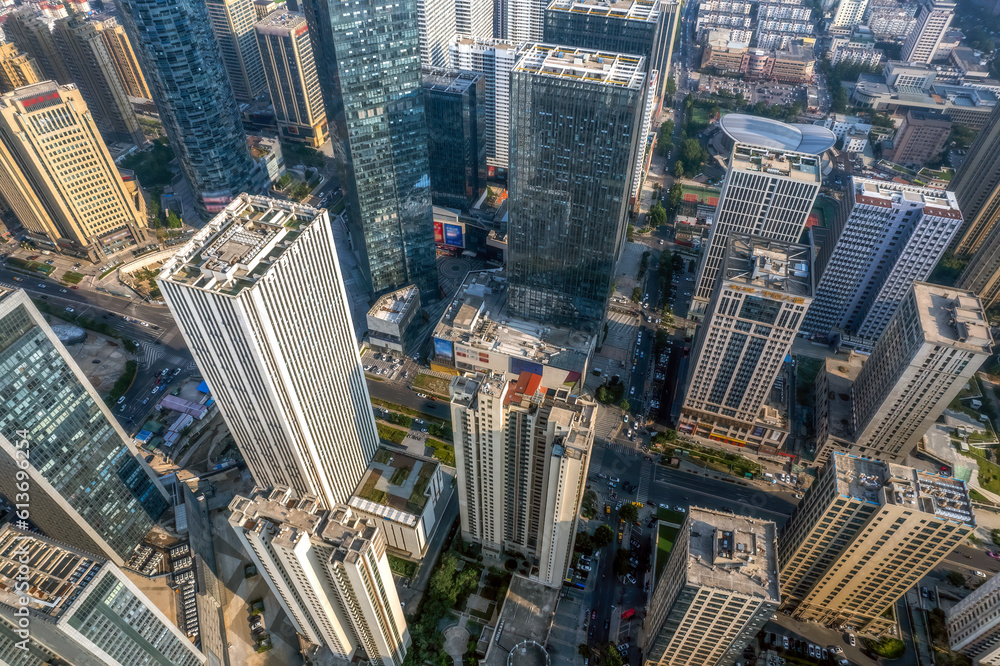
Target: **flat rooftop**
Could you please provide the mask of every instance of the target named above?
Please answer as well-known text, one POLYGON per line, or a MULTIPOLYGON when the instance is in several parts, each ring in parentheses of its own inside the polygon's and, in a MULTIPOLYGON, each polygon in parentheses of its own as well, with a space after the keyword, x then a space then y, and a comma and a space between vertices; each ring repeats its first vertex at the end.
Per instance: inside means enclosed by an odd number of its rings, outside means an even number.
POLYGON ((378 448, 349 504, 355 507, 413 527, 419 522, 421 514, 428 501, 428 487, 439 465, 436 461, 385 448, 378 448))
POLYGON ((836 478, 837 490, 840 495, 879 505, 899 505, 910 510, 932 514, 940 519, 975 526, 975 520, 965 482, 954 478, 916 470, 910 467, 834 452, 830 459, 836 478))
POLYGON ((827 400, 828 404, 828 419, 827 428, 830 435, 844 441, 853 441, 852 425, 853 421, 853 404, 851 398, 851 388, 862 368, 867 356, 851 352, 847 359, 839 358, 827 358, 825 362, 828 384, 827 400))
POLYGON ((479 80, 484 76, 477 72, 441 67, 426 67, 421 69, 421 77, 423 89, 427 91, 455 94, 462 94, 470 88, 475 87, 479 80))
POLYGON ((245 194, 241 194, 203 228, 171 259, 162 268, 158 279, 235 297, 244 288, 253 287, 294 244, 302 229, 324 216, 323 211, 296 203, 245 194))
POLYGON ((720 121, 720 125, 725 133, 736 142, 767 148, 799 152, 812 155, 821 155, 836 143, 837 138, 830 130, 820 126, 805 124, 791 124, 767 118, 743 114, 726 114, 720 121))
POLYGON ((547 6, 546 11, 562 11, 580 14, 603 16, 627 20, 634 20, 644 22, 654 22, 658 20, 660 0, 554 0, 547 6))
POLYGON ((992 351, 992 337, 983 306, 978 297, 971 291, 919 282, 913 284, 918 311, 926 342, 950 346, 957 349, 989 355, 992 351))
POLYGON ((456 36, 451 43, 468 46, 475 46, 513 52, 517 52, 517 46, 511 42, 496 38, 468 37, 462 37, 456 36))
POLYGON ((742 143, 736 143, 733 148, 730 161, 731 167, 735 170, 761 172, 792 179, 800 182, 819 185, 821 181, 820 158, 808 154, 776 149, 765 148, 742 143))
POLYGON ((381 296, 367 313, 368 317, 382 320, 394 324, 399 324, 411 307, 418 302, 419 291, 415 286, 411 285, 381 296))
POLYGON ((806 246, 745 234, 734 234, 730 236, 723 279, 729 282, 737 282, 772 292, 803 298, 813 298, 813 288, 811 270, 812 249, 806 246))
POLYGON ((852 181, 856 201, 863 204, 888 208, 895 206, 909 208, 912 203, 920 206, 924 214, 953 219, 962 219, 962 215, 953 192, 896 182, 853 176, 852 181))
POLYGON ((295 30, 306 24, 306 20, 303 14, 284 10, 274 10, 256 23, 256 27, 266 34, 286 34, 290 31, 295 30))
MULTIPOLYGON (((487 656, 483 663, 487 666, 507 666, 510 651, 523 642, 532 641, 540 646, 544 645, 553 619, 560 592, 560 588, 551 588, 520 575, 515 574, 511 580, 495 630, 491 639, 487 656)), ((512 662, 523 666, 544 666, 547 662, 543 654, 529 650, 520 661, 512 662)))
POLYGON ((644 56, 600 51, 592 49, 559 46, 546 44, 534 44, 524 50, 514 68, 513 72, 524 72, 546 77, 565 79, 572 81, 628 88, 632 90, 641 90, 645 79, 646 62, 644 56))
POLYGON ((780 600, 779 582, 777 574, 776 526, 773 522, 733 515, 717 511, 691 507, 688 524, 691 534, 689 549, 688 581, 693 584, 755 596, 761 596, 776 603, 780 600))

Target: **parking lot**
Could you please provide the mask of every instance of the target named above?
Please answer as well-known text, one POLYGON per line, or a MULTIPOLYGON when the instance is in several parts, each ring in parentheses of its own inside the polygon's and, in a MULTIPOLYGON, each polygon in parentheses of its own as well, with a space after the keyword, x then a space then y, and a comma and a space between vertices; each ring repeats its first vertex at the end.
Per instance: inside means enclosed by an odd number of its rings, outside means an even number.
POLYGON ((362 363, 366 374, 389 381, 405 381, 414 373, 412 360, 398 353, 394 353, 369 349, 362 355, 362 363))

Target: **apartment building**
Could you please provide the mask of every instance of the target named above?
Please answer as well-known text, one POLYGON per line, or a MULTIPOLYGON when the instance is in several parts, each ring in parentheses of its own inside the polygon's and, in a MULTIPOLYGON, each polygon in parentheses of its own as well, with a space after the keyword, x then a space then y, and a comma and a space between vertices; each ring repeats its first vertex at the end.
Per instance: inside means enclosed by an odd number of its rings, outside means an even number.
POLYGON ((1000 666, 1000 577, 994 576, 958 603, 946 610, 946 624, 949 643, 952 650, 963 654, 982 666, 1000 666))

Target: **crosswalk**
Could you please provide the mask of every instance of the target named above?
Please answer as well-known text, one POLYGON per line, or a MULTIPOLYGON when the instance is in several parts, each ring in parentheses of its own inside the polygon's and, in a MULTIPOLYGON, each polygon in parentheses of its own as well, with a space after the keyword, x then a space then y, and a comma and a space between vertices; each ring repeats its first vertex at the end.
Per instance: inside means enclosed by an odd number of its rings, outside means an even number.
POLYGON ((649 497, 649 492, 653 481, 656 465, 652 463, 642 464, 642 470, 637 492, 637 501, 644 504, 646 503, 649 497))
POLYGON ((140 348, 138 355, 141 367, 151 367, 157 360, 163 356, 163 352, 162 348, 152 343, 141 341, 138 343, 140 348))

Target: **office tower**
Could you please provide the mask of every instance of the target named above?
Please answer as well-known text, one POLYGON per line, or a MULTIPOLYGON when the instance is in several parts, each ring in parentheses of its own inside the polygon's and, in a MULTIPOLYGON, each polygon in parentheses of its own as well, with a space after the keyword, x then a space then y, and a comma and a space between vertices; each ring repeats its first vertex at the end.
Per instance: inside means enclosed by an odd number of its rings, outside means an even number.
POLYGON ((455 0, 454 6, 455 14, 455 33, 464 37, 476 39, 491 39, 495 36, 493 23, 494 3, 490 0, 455 0))
POLYGON ((333 126, 334 148, 342 184, 348 200, 348 225, 360 263, 372 290, 379 294, 416 283, 426 304, 440 299, 433 230, 426 120, 420 80, 420 60, 417 34, 412 28, 416 20, 416 0, 403 0, 387 9, 362 9, 358 15, 343 13, 335 0, 307 0, 304 5, 313 39, 319 76, 329 120, 333 126), (385 45, 372 53, 369 32, 378 32, 385 45), (377 73, 392 71, 392 77, 377 73))
POLYGON ((879 337, 914 282, 927 279, 961 225, 962 217, 953 193, 887 181, 853 177, 839 212, 830 231, 830 242, 822 248, 818 268, 820 278, 816 287, 816 296, 802 326, 803 331, 823 336, 833 331, 873 341, 879 337))
POLYGON ((423 69, 422 79, 428 126, 432 200, 435 205, 468 210, 485 191, 487 184, 485 101, 485 75, 476 72, 441 68, 423 69))
POLYGON ((151 94, 141 70, 135 53, 127 35, 115 16, 99 15, 90 19, 103 39, 117 71, 119 79, 130 97, 142 99, 151 99, 151 94))
POLYGON ((55 250, 83 257, 96 262, 127 247, 145 243, 146 218, 138 212, 81 94, 73 85, 59 86, 50 80, 0 95, 0 192, 29 234, 55 250))
POLYGON ((441 67, 447 65, 449 40, 456 34, 456 4, 450 0, 416 0, 420 58, 422 67, 441 67))
POLYGON ((978 134, 966 154, 951 186, 965 219, 965 224, 955 240, 953 249, 956 255, 963 258, 982 255, 976 253, 997 225, 1000 214, 1000 104, 990 114, 986 124, 978 134))
POLYGON ((951 649, 972 659, 974 663, 986 666, 997 666, 1000 662, 1000 577, 994 576, 958 603, 946 610, 946 621, 947 633, 951 649))
POLYGON ((318 149, 329 137, 329 130, 309 32, 305 17, 301 14, 283 11, 274 11, 256 24, 255 28, 266 79, 280 135, 283 140, 306 143, 318 149))
POLYGON ((137 54, 165 131, 183 172, 193 190, 199 214, 206 218, 222 209, 241 192, 256 191, 257 176, 218 45, 213 34, 206 5, 201 0, 119 0, 120 19, 137 54))
POLYGON ((868 0, 841 0, 834 15, 831 25, 832 28, 851 28, 862 23, 868 0))
POLYGON ((205 0, 212 28, 221 51, 225 68, 237 102, 250 102, 267 89, 260 53, 254 29, 254 25, 257 19, 250 0, 205 0))
POLYGON ((44 80, 34 60, 27 55, 19 51, 13 43, 5 42, 0 44, 0 92, 10 92, 18 88, 37 83, 44 80))
POLYGON ((920 0, 919 8, 916 15, 916 25, 904 41, 901 53, 901 60, 910 63, 930 63, 934 59, 938 46, 951 23, 956 5, 955 1, 947 0, 920 0))
POLYGON ((545 43, 586 48, 612 52, 639 54, 646 57, 649 69, 659 72, 656 99, 660 98, 671 70, 671 58, 680 15, 680 3, 670 0, 633 0, 629 2, 610 4, 601 0, 553 0, 544 11, 544 39, 545 43))
POLYGON ((679 530, 660 523, 660 547, 654 549, 656 578, 644 628, 644 663, 648 666, 727 666, 740 658, 741 653, 780 605, 777 571, 776 527, 774 523, 692 507, 679 530))
POLYGON ((3 636, 15 627, 24 628, 37 652, 75 666, 132 666, 136 664, 170 664, 174 666, 201 666, 207 659, 116 565, 95 554, 67 545, 59 532, 53 540, 31 531, 23 531, 8 523, 0 527, 0 664, 40 663, 19 661, 28 654, 14 645, 4 645, 3 636))
POLYGON ((157 282, 217 402, 258 486, 287 485, 301 494, 315 495, 326 508, 348 500, 378 445, 375 423, 355 340, 347 298, 327 212, 287 202, 243 194, 214 218, 161 270, 157 282))
POLYGON ((707 319, 696 343, 688 389, 682 407, 678 430, 721 441, 779 448, 789 434, 788 417, 783 401, 772 398, 772 390, 813 296, 811 249, 805 246, 732 232, 719 280, 709 306, 707 319))
POLYGON ((52 21, 44 16, 37 6, 24 6, 4 16, 3 31, 6 39, 15 44, 19 50, 25 53, 34 60, 45 78, 63 84, 73 83, 64 58, 59 52, 52 34, 52 21))
POLYGON ((908 109, 903 121, 893 138, 890 156, 893 161, 905 165, 921 168, 932 161, 941 153, 950 133, 952 123, 944 114, 916 109, 908 109))
POLYGON ((729 114, 720 121, 723 131, 734 142, 723 187, 716 210, 708 247, 701 261, 689 316, 702 319, 724 262, 729 235, 736 232, 792 243, 799 241, 821 185, 820 156, 835 143, 836 137, 829 129, 812 125, 791 125, 768 119, 738 114, 729 114))
POLYGON ((540 375, 525 371, 516 376, 503 373, 477 373, 453 378, 450 385, 452 423, 455 436, 456 480, 463 537, 496 552, 509 550, 523 554, 532 561, 531 577, 551 587, 561 586, 571 561, 577 525, 577 515, 583 498, 596 420, 596 405, 571 394, 566 386, 544 387, 540 375))
POLYGON ((536 321, 591 331, 600 325, 613 284, 615 268, 623 247, 633 165, 640 142, 641 115, 646 98, 645 57, 536 44, 524 51, 511 75, 511 168, 509 188, 508 272, 510 309, 515 315, 536 321))
POLYGON ((879 636, 896 627, 895 602, 942 561, 968 535, 974 531, 976 524, 964 481, 919 471, 905 466, 835 453, 784 527, 778 541, 782 605, 795 618, 843 628, 847 625, 868 636, 879 636))
POLYGON ((386 539, 373 521, 359 517, 347 506, 337 505, 324 512, 315 496, 299 496, 286 486, 266 490, 259 489, 249 498, 236 496, 230 504, 230 523, 297 631, 311 643, 328 647, 335 657, 350 660, 366 654, 370 663, 388 666, 401 666, 411 641, 386 554, 386 539))
POLYGON ((276 10, 286 8, 285 3, 281 0, 253 0, 253 3, 252 3, 257 21, 264 19, 267 15, 276 10))
POLYGON ((53 34, 58 50, 72 79, 77 85, 105 141, 109 143, 126 143, 142 147, 146 141, 112 58, 103 39, 94 24, 76 15, 55 22, 53 34))
POLYGON ((514 66, 516 58, 516 49, 513 44, 499 39, 482 39, 457 36, 450 44, 450 64, 452 68, 482 73, 485 78, 485 134, 488 174, 505 180, 509 164, 510 90, 510 73, 514 66))
POLYGON ((27 481, 30 485, 29 521, 61 542, 99 554, 120 565, 126 561, 168 505, 165 494, 152 471, 138 459, 134 445, 23 290, 0 292, 0 395, 7 396, 0 403, 0 494, 14 502, 20 502, 15 476, 28 451, 27 481))
POLYGON ((834 450, 893 460, 903 460, 991 353, 992 339, 983 307, 973 292, 915 281, 863 364, 859 358, 829 362, 817 378, 817 461, 822 461, 834 450))
POLYGON ((528 46, 544 40, 544 13, 548 0, 503 0, 503 34, 497 36, 510 41, 518 47, 528 46))

